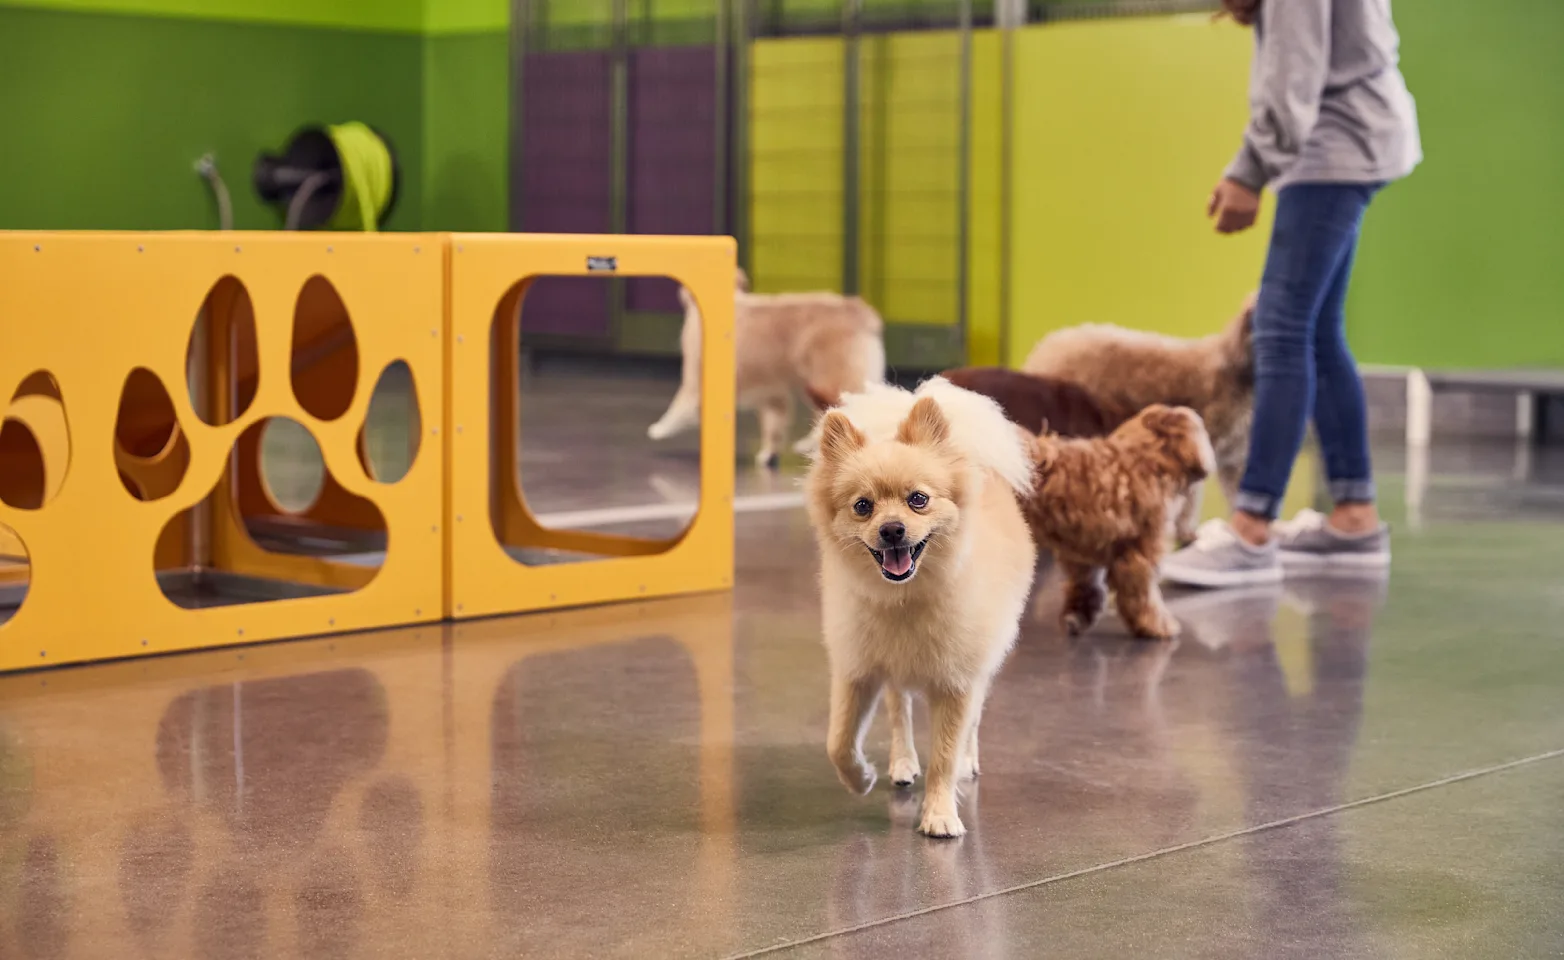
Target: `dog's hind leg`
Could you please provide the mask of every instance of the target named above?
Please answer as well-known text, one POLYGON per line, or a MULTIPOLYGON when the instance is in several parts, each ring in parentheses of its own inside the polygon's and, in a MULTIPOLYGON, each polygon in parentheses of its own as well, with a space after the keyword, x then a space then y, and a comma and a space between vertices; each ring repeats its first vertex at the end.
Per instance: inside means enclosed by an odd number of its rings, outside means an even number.
POLYGON ((1145 639, 1166 639, 1177 636, 1181 626, 1164 605, 1158 582, 1157 562, 1142 552, 1134 551, 1121 555, 1108 570, 1108 583, 1115 593, 1118 612, 1133 636, 1145 639))
POLYGON ((888 685, 885 692, 891 726, 890 773, 893 784, 898 787, 910 786, 920 774, 921 770, 915 744, 913 717, 913 698, 911 693, 888 685))
POLYGON ((1195 482, 1190 484, 1183 496, 1174 524, 1174 533, 1177 544, 1181 547, 1186 546, 1194 542, 1201 515, 1205 483, 1195 482))
POLYGON ((974 780, 980 775, 978 737, 982 707, 980 703, 977 708, 979 716, 973 719, 961 766, 960 775, 960 780, 974 780))
POLYGON ((818 451, 820 438, 821 423, 824 412, 840 402, 840 395, 831 391, 818 389, 806 385, 804 391, 809 400, 811 411, 811 427, 808 433, 793 445, 793 450, 801 456, 812 456, 818 451))
POLYGON ((1106 605, 1107 591, 1104 582, 1104 569, 1060 560, 1060 566, 1065 576, 1065 599, 1061 616, 1061 626, 1068 636, 1081 636, 1097 622, 1106 605))
POLYGON ((1239 494, 1239 487, 1245 467, 1244 460, 1240 461, 1219 463, 1217 473, 1220 486, 1230 511, 1239 494))
POLYGON ((791 397, 784 395, 779 397, 769 397, 762 401, 758 407, 761 435, 761 448, 756 457, 757 466, 776 469, 780 463, 780 447, 785 442, 792 415, 791 397))
POLYGON ((648 437, 654 440, 664 440, 699 424, 700 402, 698 392, 682 386, 661 418, 649 427, 647 433, 648 437))
POLYGON ((853 793, 863 796, 873 787, 877 777, 876 768, 863 756, 863 741, 881 693, 881 682, 865 678, 852 678, 833 675, 830 700, 830 714, 827 746, 828 754, 843 784, 853 793))

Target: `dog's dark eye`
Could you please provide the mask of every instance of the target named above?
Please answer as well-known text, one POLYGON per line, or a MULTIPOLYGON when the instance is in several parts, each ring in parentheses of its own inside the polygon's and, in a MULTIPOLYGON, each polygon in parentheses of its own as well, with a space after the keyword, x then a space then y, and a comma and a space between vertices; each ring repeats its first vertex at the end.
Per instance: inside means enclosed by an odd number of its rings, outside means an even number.
POLYGON ((853 504, 853 509, 856 514, 861 517, 869 516, 873 509, 873 503, 869 500, 865 498, 861 498, 853 504))
POLYGON ((929 504, 929 499, 927 495, 921 492, 914 491, 907 498, 907 503, 913 508, 919 510, 923 509, 929 504))

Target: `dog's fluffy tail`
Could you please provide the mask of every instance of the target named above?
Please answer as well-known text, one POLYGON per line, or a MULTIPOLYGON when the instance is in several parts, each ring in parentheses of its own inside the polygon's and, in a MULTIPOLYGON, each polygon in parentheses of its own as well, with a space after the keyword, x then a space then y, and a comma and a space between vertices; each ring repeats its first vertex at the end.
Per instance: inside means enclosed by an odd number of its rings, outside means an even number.
POLYGON ((838 408, 872 441, 892 441, 917 400, 926 396, 934 398, 950 427, 950 442, 964 459, 975 466, 994 472, 1019 493, 1031 492, 1034 468, 1033 455, 1023 437, 996 402, 987 397, 956 386, 942 377, 934 377, 920 385, 915 393, 889 384, 874 385, 864 392, 844 395, 838 408))

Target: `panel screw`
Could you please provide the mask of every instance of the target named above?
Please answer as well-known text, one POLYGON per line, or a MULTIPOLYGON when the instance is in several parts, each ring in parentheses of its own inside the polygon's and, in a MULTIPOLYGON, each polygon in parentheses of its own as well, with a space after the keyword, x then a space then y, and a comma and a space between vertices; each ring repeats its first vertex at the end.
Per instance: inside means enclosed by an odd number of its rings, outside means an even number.
POLYGON ((137 253, 144 253, 144 245, 137 245, 137 253))
POLYGON ((458 425, 455 431, 459 434, 463 433, 463 425, 458 425))
POLYGON ((413 246, 413 254, 417 254, 421 253, 421 246, 413 246))
POLYGON ((464 518, 463 515, 457 515, 456 519, 458 523, 459 522, 463 522, 464 518))
POLYGON ((328 245, 325 251, 329 254, 334 253, 334 247, 328 245))
POLYGON ((41 252, 41 245, 34 245, 34 247, 33 248, 35 252, 41 252))
POLYGON ((142 646, 144 647, 148 646, 148 641, 147 639, 143 639, 140 641, 142 646))
POLYGON ((328 618, 328 626, 334 626, 335 624, 335 620, 334 618, 330 618, 329 620, 328 618))
POLYGON ((47 656, 47 652, 45 651, 40 651, 40 657, 42 658, 46 658, 47 656))
POLYGON ((422 612, 420 608, 415 608, 415 616, 421 616, 422 612))
POLYGON ((237 631, 238 636, 243 636, 244 632, 243 628, 239 628, 237 631))
POLYGON ((234 249, 235 254, 236 253, 240 253, 243 249, 237 245, 234 249))
POLYGON ((462 335, 458 335, 456 339, 457 343, 460 344, 464 343, 464 338, 462 335))

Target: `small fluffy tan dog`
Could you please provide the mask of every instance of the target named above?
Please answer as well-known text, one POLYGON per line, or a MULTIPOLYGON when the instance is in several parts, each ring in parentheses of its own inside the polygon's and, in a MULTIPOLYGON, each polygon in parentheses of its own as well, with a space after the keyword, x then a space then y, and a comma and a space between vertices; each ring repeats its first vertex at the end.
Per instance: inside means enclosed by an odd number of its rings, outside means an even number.
MULTIPOLYGON (((1256 295, 1250 294, 1241 311, 1221 332, 1202 338, 1190 340, 1103 324, 1089 324, 1056 331, 1037 343, 1022 366, 1025 372, 1075 383, 1090 391, 1114 424, 1121 423, 1153 403, 1191 407, 1201 416, 1215 451, 1218 479, 1230 504, 1235 498, 1247 455, 1252 418, 1254 386, 1251 327, 1256 295)), ((1200 514, 1202 487, 1196 484, 1185 499, 1174 524, 1179 542, 1192 542, 1200 514)))
POLYGON ((1036 552, 1016 499, 1031 489, 1033 466, 1023 436, 993 401, 934 377, 914 393, 885 385, 851 396, 822 419, 821 447, 807 479, 807 506, 820 548, 824 639, 832 669, 827 753, 848 790, 863 795, 875 784, 876 771, 863 754, 863 739, 882 691, 892 706, 891 773, 896 784, 909 785, 919 772, 912 731, 911 692, 925 693, 930 707, 933 743, 919 831, 931 837, 956 837, 966 833, 957 811, 957 781, 978 774, 977 727, 990 683, 1015 640, 1033 576, 1036 552))
MULTIPOLYGON (((758 411, 762 441, 755 461, 762 466, 776 466, 790 427, 795 394, 802 394, 817 413, 837 403, 843 395, 884 381, 885 365, 882 318, 860 298, 827 293, 761 295, 748 292, 748 278, 740 268, 736 275, 735 338, 738 407, 758 411)), ((701 316, 692 296, 681 286, 680 297, 686 311, 680 340, 683 359, 681 384, 667 411, 648 430, 649 438, 661 441, 699 423, 701 316)), ((817 427, 795 446, 797 453, 810 454, 819 443, 817 427)))
POLYGON ((1164 547, 1168 510, 1194 484, 1204 479, 1214 467, 1214 454, 1206 431, 1194 410, 1153 404, 1102 439, 1065 439, 1051 435, 1031 438, 1037 467, 1035 484, 1024 502, 1025 513, 1040 546, 1052 550, 1066 578, 1062 625, 1072 637, 1091 629, 1103 611, 1109 587, 1114 591, 1120 616, 1134 635, 1144 638, 1169 638, 1180 632, 1178 623, 1165 608, 1158 585, 1158 567, 1164 547))

